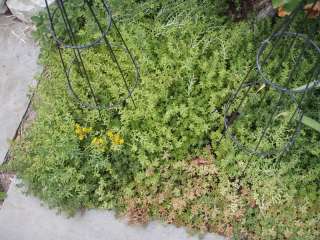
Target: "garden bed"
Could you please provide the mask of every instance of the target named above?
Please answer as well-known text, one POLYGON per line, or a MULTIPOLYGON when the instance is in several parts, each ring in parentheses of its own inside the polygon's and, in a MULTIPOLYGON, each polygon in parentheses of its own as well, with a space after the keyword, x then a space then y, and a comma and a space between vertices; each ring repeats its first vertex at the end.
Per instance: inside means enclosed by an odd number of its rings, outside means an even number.
MULTIPOLYGON (((252 239, 318 239, 320 235, 320 207, 319 200, 320 165, 319 134, 304 127, 293 150, 279 161, 270 158, 250 157, 235 146, 229 138, 224 138, 220 145, 216 144, 224 132, 223 109, 230 95, 237 87, 254 61, 258 44, 271 33, 273 27, 271 19, 262 20, 253 28, 250 20, 234 23, 224 14, 228 7, 224 1, 148 1, 137 3, 131 0, 124 3, 112 1, 113 14, 123 36, 139 64, 141 80, 133 95, 134 103, 129 99, 124 105, 112 110, 97 111, 80 108, 68 94, 58 52, 52 41, 48 40, 47 23, 42 15, 34 19, 38 24, 37 36, 42 46, 40 61, 46 67, 33 105, 38 117, 24 135, 15 145, 13 159, 6 168, 16 170, 31 191, 49 204, 71 214, 82 208, 116 209, 120 214, 128 216, 131 222, 145 223, 152 219, 157 219, 180 226, 186 226, 192 231, 215 232, 229 236, 252 239)), ((122 97, 121 86, 117 84, 118 77, 103 45, 84 52, 84 59, 87 69, 93 77, 93 85, 102 103, 122 97)), ((87 20, 86 30, 80 31, 80 39, 91 40, 94 35, 90 34, 90 21, 87 20)), ((74 86, 82 99, 90 99, 80 82, 74 86)), ((86 20, 86 14, 74 5, 74 15, 86 20)), ((120 56, 121 63, 130 73, 130 65, 120 56)), ((246 139, 250 130, 246 128, 238 132, 246 139)), ((72 54, 65 50, 63 56, 72 63, 72 54)), ((278 145, 286 140, 275 136, 278 145)), ((278 64, 276 59, 272 59, 274 65, 278 64)))

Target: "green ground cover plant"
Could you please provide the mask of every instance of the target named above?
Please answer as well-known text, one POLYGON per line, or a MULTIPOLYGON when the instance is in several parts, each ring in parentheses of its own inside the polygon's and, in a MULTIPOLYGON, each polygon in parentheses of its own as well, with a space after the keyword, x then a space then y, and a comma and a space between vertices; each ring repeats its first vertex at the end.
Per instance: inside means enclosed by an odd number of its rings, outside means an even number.
POLYGON ((6 197, 6 193, 1 191, 0 192, 0 201, 4 201, 4 200, 6 197))
MULTIPOLYGON (((68 95, 66 89, 66 82, 55 46, 49 37, 45 15, 41 15, 34 18, 39 28, 35 34, 41 45, 40 63, 44 66, 34 104, 37 117, 24 136, 14 144, 13 158, 6 168, 15 170, 32 193, 38 196, 51 206, 72 214, 79 209, 90 208, 115 209, 120 215, 127 215, 132 223, 146 223, 150 220, 157 219, 199 232, 216 232, 239 239, 320 239, 320 162, 319 133, 304 127, 293 151, 280 160, 252 157, 237 149, 228 138, 224 139, 219 147, 215 144, 223 132, 223 107, 231 93, 239 84, 254 60, 258 43, 269 35, 273 27, 270 20, 263 20, 253 29, 249 20, 235 23, 231 21, 224 14, 225 1, 176 1, 162 0, 132 1, 111 1, 114 16, 129 47, 135 55, 140 67, 141 81, 134 93, 135 108, 129 98, 126 105, 110 111, 102 111, 102 120, 96 110, 79 109, 68 95)), ((84 61, 94 80, 93 84, 102 102, 116 99, 122 95, 121 84, 117 84, 118 75, 102 45, 85 51, 84 61)), ((77 27, 79 39, 84 41, 91 40, 95 36, 90 34, 92 22, 72 0, 74 17, 83 20, 77 27)), ((245 140, 250 138, 248 124, 242 124, 238 133, 245 140)), ((311 117, 319 120, 319 104, 310 104, 311 117)), ((80 82, 74 85, 81 97, 86 98, 87 94, 80 82)), ((120 53, 121 64, 130 72, 132 67, 120 53)), ((285 140, 281 134, 273 136, 274 141, 281 146, 285 140)), ((65 49, 65 58, 72 62, 72 54, 65 49)), ((76 82, 78 77, 75 70, 73 75, 76 82)), ((252 115, 256 111, 252 102, 252 115)), ((278 64, 274 58, 271 65, 278 64)), ((98 3, 95 8, 102 11, 98 3)), ((260 94, 257 88, 256 100, 260 94)), ((59 32, 64 35, 63 28, 59 32)))

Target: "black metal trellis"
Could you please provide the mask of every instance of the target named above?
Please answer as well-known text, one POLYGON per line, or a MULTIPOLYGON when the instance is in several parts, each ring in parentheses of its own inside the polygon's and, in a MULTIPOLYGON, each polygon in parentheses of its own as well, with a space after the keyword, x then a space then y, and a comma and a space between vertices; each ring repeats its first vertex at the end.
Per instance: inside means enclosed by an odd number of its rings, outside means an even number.
MULTIPOLYGON (((308 14, 304 12, 303 6, 307 2, 302 0, 299 5, 267 39, 262 42, 257 52, 255 64, 250 68, 235 93, 231 95, 224 109, 224 134, 218 143, 220 144, 223 137, 228 135, 234 144, 239 148, 252 156, 279 158, 291 148, 300 132, 303 119, 305 115, 305 99, 320 86, 320 49, 315 40, 320 29, 320 17, 312 20, 308 20, 308 14), (290 59, 293 49, 300 51, 294 58, 288 69, 285 82, 277 83, 277 77, 284 73, 283 63, 290 59), (304 17, 298 21, 306 24, 310 27, 306 30, 303 26, 299 27, 305 32, 291 32, 291 27, 297 19, 302 17, 304 13, 304 17), (250 136, 244 139, 240 139, 237 135, 237 131, 241 131, 241 127, 248 131, 250 136), (279 144, 273 139, 273 135, 280 136, 286 140, 286 144, 279 144), (278 57, 278 66, 269 67, 268 65, 272 57, 278 57), (281 115, 290 113, 286 121, 282 121, 282 125, 276 124, 281 115), (241 124, 241 119, 251 120, 250 124, 241 124), (281 50, 283 52, 277 56, 274 55, 281 50), (256 112, 252 113, 252 108, 256 108, 256 112), (268 149, 260 145, 269 146, 268 149), (267 73, 269 68, 272 73, 267 73)), ((319 101, 317 93, 312 101, 319 101)))
MULTIPOLYGON (((306 1, 301 1, 300 5, 277 27, 270 37, 262 42, 257 52, 255 63, 248 72, 238 88, 228 101, 224 110, 224 135, 228 135, 238 147, 250 154, 264 157, 280 156, 291 148, 300 132, 302 120, 305 114, 304 107, 304 98, 320 85, 320 49, 315 40, 316 35, 320 28, 319 17, 311 22, 311 29, 297 33, 293 31, 291 26, 304 10, 303 7, 306 1), (251 139, 253 143, 249 146, 237 136, 237 124, 242 118, 251 115, 246 110, 250 104, 257 107, 256 117, 251 126, 245 126, 248 131, 256 132, 257 138, 251 139), (292 110, 289 120, 284 128, 281 137, 287 139, 287 143, 281 146, 272 140, 272 134, 278 134, 276 122, 280 113, 292 110), (301 51, 295 58, 289 69, 285 82, 277 82, 276 76, 282 74, 283 68, 281 63, 290 57, 291 49, 297 49, 301 51), (316 56, 304 75, 304 81, 299 82, 302 63, 311 55, 316 56), (283 53, 278 56, 279 65, 272 68, 272 75, 268 66, 271 59, 275 56, 275 52, 279 52, 279 48, 283 48, 283 53), (265 142, 269 142, 270 148, 261 149, 260 145, 265 142), (263 108, 269 100, 270 111, 266 113, 263 108), (250 102, 250 99, 258 99, 258 103, 250 102), (257 122, 261 122, 260 126, 255 126, 257 122), (301 84, 296 87, 294 83, 301 84), (299 41, 300 46, 296 47, 299 41)), ((88 10, 100 34, 98 38, 86 43, 79 43, 70 17, 66 8, 67 0, 55 0, 56 7, 49 7, 47 0, 45 0, 50 24, 50 32, 57 45, 67 81, 68 92, 82 108, 103 110, 118 107, 129 99, 135 104, 132 94, 139 81, 139 71, 138 66, 132 54, 128 48, 112 16, 111 9, 105 0, 97 1, 102 4, 105 14, 103 24, 94 8, 92 0, 81 0, 82 6, 88 10), (105 46, 121 77, 120 78, 127 93, 126 96, 115 102, 101 103, 92 84, 92 79, 86 68, 82 55, 84 51, 101 45, 105 46), (74 64, 86 84, 87 89, 93 102, 83 101, 74 87, 71 71, 74 64), (118 59, 116 49, 122 49, 130 60, 135 72, 134 80, 131 86, 127 80, 127 75, 118 59), (68 40, 67 42, 57 34, 56 27, 57 19, 62 20, 68 40), (73 52, 73 59, 67 64, 63 52, 66 48, 73 52), (118 43, 111 43, 112 35, 117 35, 118 43)), ((307 20, 306 13, 302 22, 307 20)))
POLYGON ((139 82, 140 77, 138 65, 133 55, 130 51, 121 34, 112 16, 111 10, 108 4, 105 0, 98 1, 103 7, 105 19, 105 23, 101 22, 99 14, 94 7, 94 1, 90 0, 84 0, 79 3, 79 6, 88 10, 91 15, 92 19, 95 24, 100 36, 90 42, 80 43, 76 35, 76 31, 72 21, 72 14, 69 13, 67 8, 68 0, 55 0, 55 6, 49 6, 48 1, 45 0, 46 7, 50 24, 49 29, 58 49, 60 58, 67 82, 68 93, 76 102, 81 108, 94 109, 100 110, 117 108, 127 102, 129 98, 134 106, 135 103, 132 95, 139 82), (97 95, 92 82, 92 77, 87 69, 84 59, 83 60, 84 51, 102 45, 104 45, 107 49, 110 57, 120 76, 120 80, 115 78, 113 81, 122 81, 122 84, 128 94, 113 102, 101 103, 101 101, 97 95), (91 100, 81 98, 74 87, 74 80, 71 73, 74 65, 75 65, 80 77, 86 85, 88 96, 91 100), (124 52, 131 63, 134 73, 134 80, 130 83, 128 80, 128 74, 122 66, 116 53, 119 49, 124 52), (63 24, 66 36, 59 36, 56 30, 56 26, 59 21, 64 23, 63 24), (67 49, 72 51, 73 58, 68 64, 63 52, 67 49), (110 37, 117 38, 117 43, 112 43, 110 37), (63 40, 63 38, 68 38, 68 41, 63 40))

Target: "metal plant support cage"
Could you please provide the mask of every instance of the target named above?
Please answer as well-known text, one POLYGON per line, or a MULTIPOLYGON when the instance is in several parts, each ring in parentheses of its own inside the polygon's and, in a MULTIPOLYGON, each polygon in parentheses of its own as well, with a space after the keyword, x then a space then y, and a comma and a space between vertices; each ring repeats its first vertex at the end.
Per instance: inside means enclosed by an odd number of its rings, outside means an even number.
MULTIPOLYGON (((246 75, 237 89, 230 97, 224 109, 224 135, 219 139, 218 146, 224 137, 230 137, 234 145, 251 156, 279 158, 291 149, 300 133, 302 125, 302 120, 305 116, 305 100, 309 96, 320 86, 320 49, 315 40, 320 29, 320 18, 318 15, 312 22, 311 26, 307 32, 291 32, 290 28, 299 17, 304 14, 303 20, 298 21, 303 22, 309 20, 304 8, 306 1, 302 1, 299 5, 274 31, 270 36, 262 42, 257 52, 255 63, 248 71, 246 75), (252 112, 246 112, 246 102, 249 102, 252 96, 259 99, 257 105, 257 112, 253 113, 258 117, 260 113, 264 123, 260 131, 252 133, 259 137, 254 139, 251 146, 241 141, 237 136, 235 126, 240 117, 246 118, 252 112), (272 79, 264 72, 268 67, 268 62, 275 52, 277 47, 281 47, 281 39, 285 39, 285 47, 283 50, 284 54, 278 59, 279 63, 272 73, 273 76, 281 75, 283 70, 282 62, 289 58, 290 51, 294 48, 298 41, 304 42, 299 48, 300 52, 295 59, 294 63, 288 71, 286 82, 282 84, 276 82, 276 78, 272 79), (271 147, 266 150, 260 149, 263 141, 268 142, 268 132, 271 128, 275 128, 274 135, 278 131, 275 126, 278 116, 282 114, 280 110, 283 105, 290 105, 295 106, 289 119, 287 133, 291 133, 286 136, 286 144, 279 146, 275 143, 270 143, 271 147), (279 95, 277 101, 271 101, 269 104, 273 106, 271 112, 263 115, 263 110, 258 108, 263 107, 262 102, 266 101, 267 95, 272 91, 279 95), (309 55, 306 53, 308 50, 313 52, 315 57, 313 65, 309 70, 301 69, 303 59, 308 59, 309 55), (296 80, 296 75, 301 74, 302 70, 306 72, 304 76, 304 83, 298 87, 292 87, 296 80), (265 93, 257 93, 261 91, 265 93), (285 97, 288 100, 284 101, 285 97)), ((311 101, 318 101, 319 94, 316 94, 316 98, 311 101)), ((251 129, 246 129, 246 131, 254 131, 251 129)), ((251 123, 254 127, 256 122, 251 123)), ((316 0, 312 7, 318 2, 316 0)))
MULTIPOLYGON (((304 102, 307 97, 311 95, 320 84, 320 49, 316 42, 316 37, 320 29, 320 16, 313 20, 310 28, 304 32, 292 32, 292 26, 296 20, 303 15, 306 1, 301 1, 298 7, 278 25, 270 36, 261 43, 257 51, 255 62, 244 77, 236 91, 231 95, 226 104, 223 112, 224 132, 216 145, 219 145, 224 137, 230 137, 233 143, 242 150, 252 156, 267 157, 280 157, 293 146, 300 131, 305 112, 304 102), (262 103, 268 99, 268 94, 272 91, 280 96, 269 104, 273 107, 270 112, 261 116, 265 118, 259 132, 256 133, 256 138, 251 146, 247 146, 242 140, 237 137, 236 124, 240 118, 252 114, 252 108, 249 113, 245 111, 247 102, 252 96, 260 98, 256 107, 263 108, 262 103), (283 136, 288 142, 280 147, 275 143, 270 143, 270 149, 260 149, 261 142, 268 141, 268 135, 277 134, 277 128, 274 133, 269 133, 270 129, 274 128, 281 109, 285 105, 294 106, 290 119, 287 123, 287 127, 284 131, 287 135, 283 136), (277 83, 273 77, 278 74, 282 75, 282 62, 289 58, 290 51, 295 48, 298 41, 302 41, 302 45, 298 48, 301 52, 294 58, 294 63, 289 69, 285 83, 277 83), (291 86, 295 81, 296 75, 301 72, 302 60, 308 58, 307 51, 312 51, 315 57, 313 66, 305 73, 303 85, 295 88, 291 86), (268 73, 268 62, 274 55, 278 48, 283 48, 284 53, 277 59, 279 63, 272 71, 272 77, 268 73), (281 39, 285 39, 285 46, 281 46, 281 39), (263 94, 257 95, 260 90, 263 94)), ((140 78, 138 65, 123 38, 112 16, 112 12, 106 0, 98 0, 104 7, 106 23, 102 25, 92 6, 93 0, 82 0, 83 5, 90 13, 100 33, 99 37, 92 41, 82 44, 78 43, 75 34, 71 21, 65 6, 68 0, 55 0, 56 8, 49 7, 47 0, 45 0, 48 15, 50 23, 49 27, 52 37, 56 43, 67 82, 68 93, 78 104, 82 108, 99 110, 116 108, 131 100, 134 106, 133 92, 137 86, 140 78), (82 57, 82 51, 102 45, 105 45, 120 75, 127 93, 125 97, 116 102, 106 103, 99 103, 82 57), (70 74, 71 68, 74 63, 85 81, 87 90, 92 98, 93 103, 83 101, 78 95, 74 88, 70 74), (119 48, 125 51, 135 71, 135 80, 131 86, 127 83, 126 75, 114 50, 119 48), (68 37, 71 43, 64 42, 57 34, 55 27, 55 18, 60 14, 68 37), (66 49, 73 51, 73 60, 68 65, 62 53, 66 49), (110 42, 110 35, 113 28, 113 34, 117 35, 119 41, 116 45, 110 42)), ((308 21, 308 14, 304 14, 302 21, 308 21)), ((247 133, 255 130, 247 128, 247 133)), ((260 112, 253 113, 258 117, 260 112)), ((318 2, 315 0, 313 6, 318 2)), ((252 125, 257 124, 253 121, 252 125)))
POLYGON ((113 109, 122 106, 130 100, 135 107, 135 103, 133 97, 133 93, 139 83, 140 77, 138 65, 133 55, 124 40, 112 16, 111 8, 105 0, 100 1, 104 9, 106 18, 106 22, 104 25, 99 19, 98 14, 94 9, 92 0, 83 0, 80 4, 89 11, 100 34, 101 35, 94 40, 86 43, 78 43, 74 28, 72 24, 72 18, 66 7, 68 0, 57 0, 54 2, 55 6, 49 6, 48 0, 45 0, 46 8, 50 24, 49 29, 52 37, 56 43, 62 65, 66 78, 68 94, 81 108, 91 109, 91 110, 95 109, 99 111, 113 109), (92 83, 92 77, 88 72, 86 65, 83 59, 83 51, 100 46, 105 46, 118 72, 121 77, 111 81, 121 81, 128 94, 114 102, 103 103, 99 102, 98 97, 92 83), (76 65, 78 71, 85 82, 88 93, 90 93, 91 100, 83 100, 74 88, 73 80, 70 73, 73 65, 76 65), (127 79, 127 75, 123 67, 119 61, 115 49, 122 49, 127 55, 135 72, 135 78, 131 85, 127 79), (63 40, 58 36, 55 25, 58 17, 62 20, 66 34, 69 39, 70 43, 63 40), (65 59, 63 52, 66 48, 72 51, 74 56, 72 61, 68 63, 65 59), (118 42, 116 43, 111 43, 110 38, 111 34, 116 35, 118 42))

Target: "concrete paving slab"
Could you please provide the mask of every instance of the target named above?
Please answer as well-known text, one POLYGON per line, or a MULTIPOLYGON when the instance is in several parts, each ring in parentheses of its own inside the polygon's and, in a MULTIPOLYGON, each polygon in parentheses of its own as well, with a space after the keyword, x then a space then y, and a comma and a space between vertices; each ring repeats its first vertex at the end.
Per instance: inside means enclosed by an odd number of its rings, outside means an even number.
MULTIPOLYGON (((66 218, 65 216, 56 214, 55 210, 50 210, 40 202, 37 198, 30 196, 25 196, 22 192, 21 188, 17 188, 15 184, 11 184, 8 195, 0 212, 0 239, 3 240, 99 240, 196 240, 201 238, 194 236, 189 236, 185 229, 176 227, 171 225, 164 225, 154 221, 145 227, 128 225, 125 220, 116 219, 114 215, 111 211, 94 210, 90 210, 81 215, 79 214, 72 218, 66 218)), ((225 240, 225 238, 214 234, 209 234, 200 239, 207 240, 225 240)))
POLYGON ((17 128, 22 118, 28 104, 28 99, 27 95, 29 90, 29 86, 35 85, 34 76, 41 68, 37 64, 39 49, 31 38, 31 27, 12 18, 1 14, 0 19, 0 105, 0 164, 2 163, 9 147, 9 140, 13 138, 17 128))

